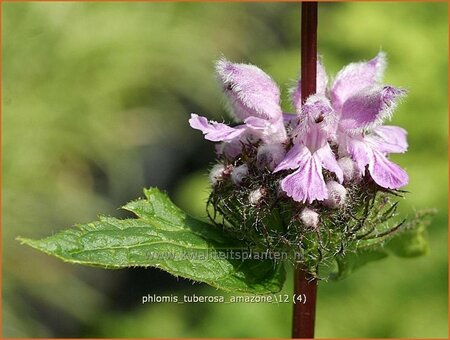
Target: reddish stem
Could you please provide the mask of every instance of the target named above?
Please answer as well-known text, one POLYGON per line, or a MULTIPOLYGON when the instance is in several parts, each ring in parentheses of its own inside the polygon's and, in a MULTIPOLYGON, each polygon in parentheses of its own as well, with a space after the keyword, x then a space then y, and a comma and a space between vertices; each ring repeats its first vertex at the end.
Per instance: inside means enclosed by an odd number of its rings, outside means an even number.
POLYGON ((313 278, 310 274, 299 265, 295 268, 294 277, 294 291, 296 302, 293 307, 292 338, 313 339, 314 337, 316 302, 317 286, 317 280, 313 278))
MULTIPOLYGON (((317 2, 302 2, 301 33, 301 84, 302 104, 311 95, 316 92, 317 45, 317 2)), ((299 263, 295 268, 294 277, 294 291, 295 297, 306 296, 306 304, 303 300, 296 299, 293 310, 292 338, 314 338, 315 316, 317 288, 317 280, 312 277, 299 263)))
POLYGON ((308 97, 316 92, 317 44, 317 2, 302 2, 301 31, 301 84, 302 102, 304 102, 308 97))

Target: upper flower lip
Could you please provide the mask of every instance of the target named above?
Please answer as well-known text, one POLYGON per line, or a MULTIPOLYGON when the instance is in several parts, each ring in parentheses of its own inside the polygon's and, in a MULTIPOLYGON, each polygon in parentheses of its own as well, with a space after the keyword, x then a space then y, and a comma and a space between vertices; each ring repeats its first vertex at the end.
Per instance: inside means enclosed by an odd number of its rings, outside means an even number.
POLYGON ((385 53, 380 51, 377 56, 367 62, 350 63, 339 71, 330 89, 330 95, 332 104, 336 111, 340 112, 346 100, 354 94, 366 88, 381 82, 387 62, 385 53))
POLYGON ((387 85, 383 86, 375 85, 361 90, 348 98, 344 103, 340 115, 340 120, 339 125, 341 129, 346 130, 350 133, 358 133, 366 129, 371 129, 382 124, 388 118, 390 118, 399 100, 406 95, 406 91, 402 89, 398 89, 387 85))
MULTIPOLYGON (((352 63, 344 67, 339 71, 327 92, 328 77, 319 57, 317 64, 317 88, 316 95, 322 95, 330 101, 330 105, 340 118, 340 126, 349 132, 359 133, 364 129, 371 128, 381 124, 386 119, 390 117, 398 102, 402 98, 406 95, 406 90, 387 85, 380 85, 386 65, 386 54, 380 51, 377 56, 366 62, 362 62, 352 63)), ((296 108, 297 113, 303 114, 302 104, 299 99, 301 95, 301 80, 298 80, 297 88, 292 91, 292 97, 293 103, 296 108)))
POLYGON ((297 125, 294 129, 294 133, 300 137, 305 135, 310 129, 317 129, 321 131, 329 137, 332 137, 336 133, 338 118, 336 113, 331 106, 329 100, 324 95, 316 94, 309 97, 305 103, 302 106, 301 114, 296 116, 297 125))
POLYGON ((214 122, 210 122, 205 118, 192 113, 189 122, 192 128, 198 129, 204 133, 206 139, 214 141, 232 142, 241 139, 251 138, 261 139, 267 144, 285 142, 287 135, 283 120, 283 116, 280 104, 280 93, 278 87, 271 77, 254 65, 232 63, 222 57, 216 64, 216 71, 218 78, 221 83, 228 98, 233 112, 237 120, 244 123, 233 128, 221 123, 214 122))
POLYGON ((280 92, 278 87, 271 77, 254 65, 244 64, 232 63, 224 58, 222 58, 216 62, 216 71, 219 81, 222 85, 229 100, 233 111, 237 118, 242 121, 249 117, 255 117, 267 120, 274 121, 278 120, 282 116, 282 111, 280 105, 280 92))

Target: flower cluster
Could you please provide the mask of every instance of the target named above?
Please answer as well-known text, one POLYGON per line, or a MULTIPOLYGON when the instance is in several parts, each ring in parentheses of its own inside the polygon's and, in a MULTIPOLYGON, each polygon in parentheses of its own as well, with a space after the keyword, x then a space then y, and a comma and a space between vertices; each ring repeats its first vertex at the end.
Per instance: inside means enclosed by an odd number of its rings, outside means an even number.
MULTIPOLYGON (((246 145, 257 146, 257 166, 275 172, 295 170, 280 181, 281 189, 290 197, 297 202, 330 201, 337 193, 342 199, 345 195, 345 182, 358 180, 367 173, 382 188, 397 189, 407 184, 408 177, 405 171, 387 158, 388 154, 405 152, 407 148, 406 131, 398 126, 383 125, 384 121, 390 117, 399 99, 405 95, 405 90, 379 83, 387 62, 384 53, 379 53, 375 58, 367 62, 349 64, 339 72, 328 90, 328 76, 321 63, 317 63, 317 93, 307 99, 305 103, 301 104, 301 79, 292 93, 292 100, 296 111, 295 115, 283 113, 280 104, 280 91, 272 79, 255 65, 234 64, 224 59, 218 61, 216 67, 218 77, 229 100, 235 118, 243 124, 232 127, 192 114, 190 121, 190 126, 201 131, 209 141, 222 142, 217 149, 218 155, 229 162, 241 154, 246 145), (334 174, 335 180, 327 183, 324 179, 324 169, 334 174)), ((230 171, 237 184, 246 175, 246 169, 241 167, 230 171)), ((213 178, 217 178, 218 167, 213 170, 213 178)))
MULTIPOLYGON (((392 153, 402 153, 407 150, 406 131, 400 127, 383 124, 391 116, 398 102, 406 94, 405 90, 380 83, 386 64, 385 54, 381 52, 374 58, 366 62, 351 63, 343 68, 329 85, 329 80, 321 61, 317 62, 317 91, 302 103, 301 96, 301 79, 290 92, 295 114, 283 112, 280 105, 280 90, 270 76, 255 66, 246 64, 235 64, 221 58, 216 64, 216 72, 236 123, 232 126, 208 120, 193 113, 189 121, 192 128, 200 130, 206 139, 217 143, 216 150, 219 161, 211 170, 210 177, 213 188, 215 208, 238 229, 242 230, 250 210, 246 207, 257 207, 264 203, 271 218, 251 217, 252 226, 263 223, 264 231, 257 227, 259 234, 269 235, 268 229, 274 229, 273 225, 294 220, 305 228, 316 229, 325 224, 327 216, 334 226, 338 220, 344 224, 374 198, 377 191, 392 192, 408 184, 408 176, 404 170, 387 158, 392 153), (283 208, 277 221, 273 222, 273 211, 284 203, 289 202, 289 213, 283 208), (341 213, 331 218, 327 211, 347 211, 344 220, 341 213), (233 217, 233 209, 240 212, 233 217), (227 195, 232 196, 232 200, 226 201, 227 195)), ((278 240, 287 239, 288 228, 279 228, 278 240)))

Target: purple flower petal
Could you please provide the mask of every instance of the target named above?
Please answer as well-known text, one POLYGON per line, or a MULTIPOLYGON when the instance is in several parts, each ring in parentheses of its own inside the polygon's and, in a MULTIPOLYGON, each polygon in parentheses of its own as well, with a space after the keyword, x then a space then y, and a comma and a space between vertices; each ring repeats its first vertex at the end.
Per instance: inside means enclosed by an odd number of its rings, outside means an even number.
POLYGON ((315 200, 322 200, 328 197, 326 188, 322 172, 322 165, 331 169, 339 174, 338 176, 342 181, 342 172, 337 163, 330 148, 331 155, 325 147, 319 154, 312 155, 308 148, 302 144, 294 144, 280 164, 276 168, 273 172, 289 169, 299 169, 285 178, 281 181, 281 188, 286 192, 288 196, 292 197, 294 200, 304 202, 308 201, 310 203, 315 200), (333 159, 336 164, 333 164, 333 159))
POLYGON ((291 169, 296 169, 308 159, 311 158, 311 153, 307 147, 302 144, 294 144, 292 148, 288 152, 282 161, 278 165, 273 172, 277 172, 282 170, 291 169))
POLYGON ((400 167, 396 164, 390 161, 379 151, 373 150, 372 156, 369 165, 369 171, 372 177, 376 183, 382 187, 390 189, 397 189, 404 186, 408 183, 408 176, 406 172, 400 167))
POLYGON ((295 201, 312 203, 315 200, 322 200, 327 199, 328 195, 324 179, 322 173, 322 168, 319 162, 309 154, 302 158, 301 162, 299 165, 299 169, 286 177, 281 182, 281 188, 285 191, 288 196, 292 197, 295 201))
POLYGON ((324 146, 316 151, 313 156, 314 157, 318 160, 323 167, 331 172, 335 173, 340 183, 344 182, 343 181, 343 172, 336 159, 335 156, 328 143, 327 142, 324 146))
MULTIPOLYGON (((328 82, 328 77, 326 73, 325 69, 318 57, 317 64, 316 90, 316 94, 325 95, 328 82)), ((301 111, 301 78, 297 82, 296 87, 291 90, 291 94, 293 106, 295 107, 297 112, 300 113, 301 111)))
POLYGON ((245 64, 234 64, 224 59, 220 59, 216 64, 216 70, 219 80, 223 86, 224 90, 230 101, 231 106, 235 114, 241 121, 251 116, 269 120, 276 120, 282 116, 282 112, 280 106, 280 92, 276 84, 269 76, 256 66, 245 64))
POLYGON ((345 101, 353 94, 369 86, 374 86, 377 82, 381 80, 386 64, 386 60, 385 53, 381 52, 374 58, 367 62, 352 63, 344 67, 337 75, 331 87, 331 100, 336 111, 340 111, 345 101))
POLYGON ((366 138, 348 138, 346 142, 348 152, 356 163, 361 174, 364 174, 366 165, 368 165, 368 169, 371 176, 376 183, 382 187, 392 189, 400 188, 408 183, 408 175, 404 170, 394 163, 388 160, 383 153, 383 150, 378 150, 371 140, 366 138))
POLYGON ((341 115, 341 119, 339 123, 340 128, 344 130, 350 130, 354 132, 358 132, 364 129, 372 127, 382 123, 387 117, 389 117, 396 106, 397 100, 406 94, 406 91, 389 86, 374 86, 362 90, 349 97, 342 106, 341 115))
POLYGON ((379 151, 383 153, 401 153, 406 152, 408 147, 407 138, 407 133, 405 129, 395 126, 391 126, 383 125, 377 127, 373 130, 371 135, 366 137, 366 139, 369 138, 376 148, 379 151))
POLYGON ((358 169, 361 175, 364 175, 366 165, 369 164, 370 158, 372 151, 369 145, 362 140, 364 139, 347 137, 344 143, 346 143, 347 151, 355 162, 358 169))
POLYGON ((205 136, 205 139, 212 141, 230 141, 235 139, 241 135, 245 131, 245 127, 244 125, 233 128, 224 124, 215 122, 214 121, 210 122, 204 117, 199 116, 196 114, 191 114, 191 118, 189 119, 189 123, 192 128, 202 131, 205 136))
POLYGON ((245 125, 246 125, 251 128, 257 130, 264 130, 268 128, 271 124, 271 122, 267 120, 256 117, 249 117, 244 120, 245 125))

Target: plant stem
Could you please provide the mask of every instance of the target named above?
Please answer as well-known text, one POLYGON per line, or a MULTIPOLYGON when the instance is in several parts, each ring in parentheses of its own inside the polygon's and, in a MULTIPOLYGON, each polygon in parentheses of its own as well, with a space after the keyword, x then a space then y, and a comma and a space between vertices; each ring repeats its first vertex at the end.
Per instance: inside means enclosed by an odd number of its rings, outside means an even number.
POLYGON ((295 268, 294 277, 294 291, 296 302, 293 306, 292 338, 310 339, 314 338, 315 314, 316 306, 317 280, 310 275, 307 271, 303 269, 301 265, 299 265, 295 268), (306 296, 306 303, 304 304, 303 296, 306 296), (302 296, 301 302, 297 297, 302 296))
MULTIPOLYGON (((301 31, 301 98, 303 104, 308 97, 316 92, 317 52, 317 2, 302 2, 301 31)), ((306 302, 297 300, 293 307, 292 338, 314 338, 315 315, 316 305, 317 282, 300 263, 296 265, 294 275, 294 290, 295 298, 302 296, 306 296, 306 302)))
POLYGON ((317 52, 317 2, 302 2, 301 27, 301 86, 302 102, 304 102, 308 97, 316 92, 317 52))

